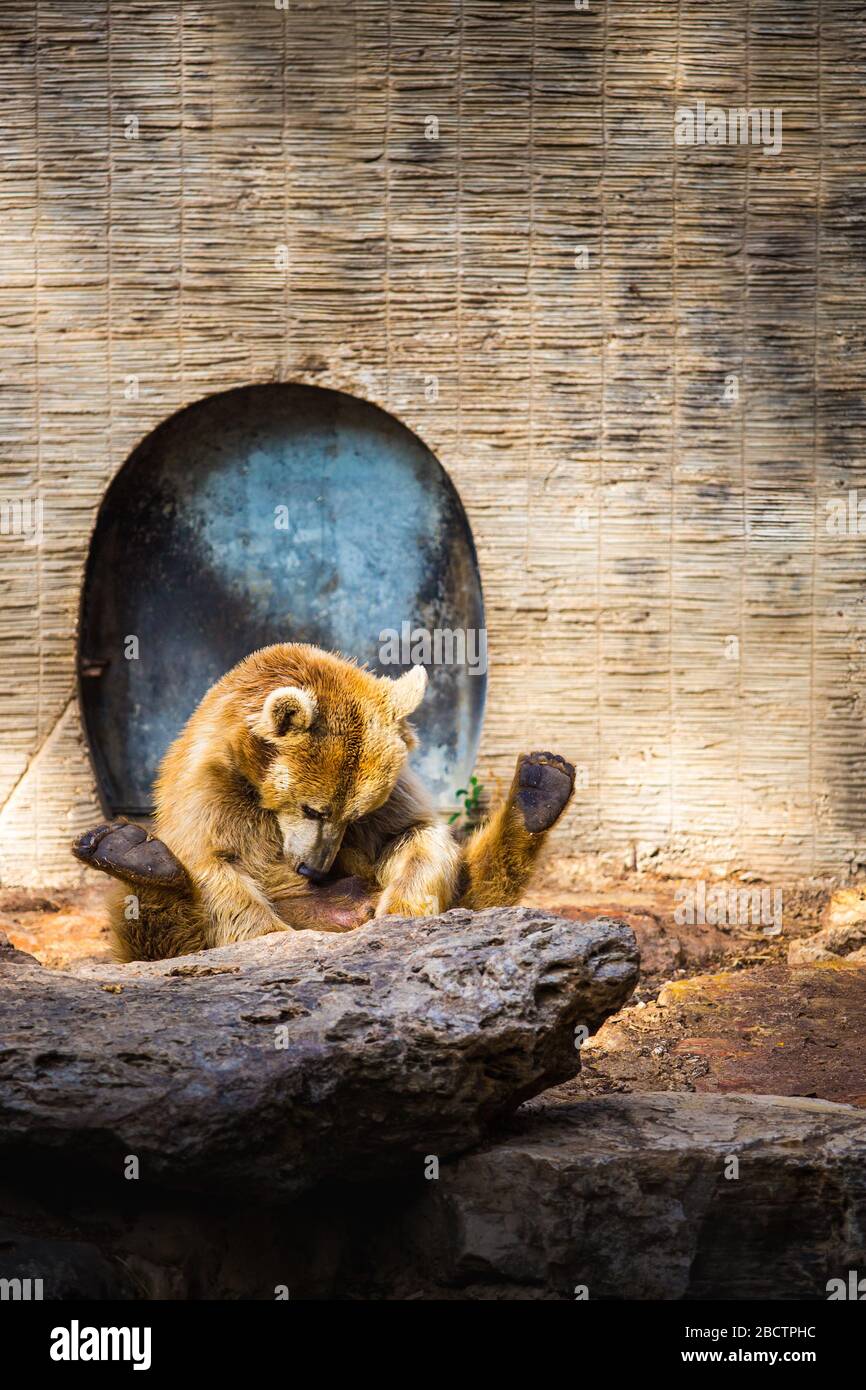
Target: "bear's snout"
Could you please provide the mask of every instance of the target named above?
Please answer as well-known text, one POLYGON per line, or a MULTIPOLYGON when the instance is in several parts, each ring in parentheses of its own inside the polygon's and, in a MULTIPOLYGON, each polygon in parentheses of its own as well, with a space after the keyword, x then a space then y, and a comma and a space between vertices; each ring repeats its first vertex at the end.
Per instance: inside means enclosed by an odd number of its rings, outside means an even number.
POLYGON ((302 863, 297 866, 297 873, 301 876, 316 884, 323 882, 327 876, 326 872, 310 867, 307 863, 302 863))

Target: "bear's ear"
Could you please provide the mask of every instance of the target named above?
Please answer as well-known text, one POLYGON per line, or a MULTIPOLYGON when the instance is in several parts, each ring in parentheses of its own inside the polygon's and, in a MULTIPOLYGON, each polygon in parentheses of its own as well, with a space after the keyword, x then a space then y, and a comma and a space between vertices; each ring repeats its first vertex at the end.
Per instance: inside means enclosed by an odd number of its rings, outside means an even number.
POLYGON ((317 711, 316 697, 310 691, 297 687, 278 687, 268 694, 260 711, 248 720, 253 733, 266 740, 275 742, 291 734, 303 732, 311 727, 317 711))
POLYGON ((409 717, 420 704, 425 694, 428 679, 425 667, 416 665, 394 681, 388 681, 390 703, 395 719, 399 720, 409 717))

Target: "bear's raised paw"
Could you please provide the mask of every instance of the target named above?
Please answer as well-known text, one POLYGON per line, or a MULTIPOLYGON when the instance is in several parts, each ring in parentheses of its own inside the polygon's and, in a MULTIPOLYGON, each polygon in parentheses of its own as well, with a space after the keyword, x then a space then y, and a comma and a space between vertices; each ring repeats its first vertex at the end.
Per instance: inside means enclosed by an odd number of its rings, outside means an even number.
POLYGON ((554 753, 538 751, 519 756, 511 795, 513 804, 520 815, 526 830, 533 834, 544 832, 553 826, 562 813, 572 795, 575 779, 575 769, 566 759, 554 753))

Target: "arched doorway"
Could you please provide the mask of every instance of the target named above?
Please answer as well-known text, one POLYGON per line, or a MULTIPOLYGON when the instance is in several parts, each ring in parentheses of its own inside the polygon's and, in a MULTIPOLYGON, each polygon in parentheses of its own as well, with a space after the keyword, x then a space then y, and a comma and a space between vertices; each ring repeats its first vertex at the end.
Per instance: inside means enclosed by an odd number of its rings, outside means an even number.
MULTIPOLYGON (((483 632, 483 601, 471 531, 458 495, 438 461, 410 430, 382 410, 345 394, 314 387, 277 384, 236 389, 198 402, 165 421, 139 445, 109 487, 97 519, 85 573, 79 639, 81 707, 102 799, 110 814, 147 815, 152 805, 152 784, 160 758, 210 684, 250 651, 277 641, 306 641, 353 656, 392 676, 400 669, 379 660, 384 631, 483 632)), ((445 807, 472 770, 483 713, 487 664, 477 659, 430 664, 430 689, 415 721, 423 739, 416 764, 445 807)))

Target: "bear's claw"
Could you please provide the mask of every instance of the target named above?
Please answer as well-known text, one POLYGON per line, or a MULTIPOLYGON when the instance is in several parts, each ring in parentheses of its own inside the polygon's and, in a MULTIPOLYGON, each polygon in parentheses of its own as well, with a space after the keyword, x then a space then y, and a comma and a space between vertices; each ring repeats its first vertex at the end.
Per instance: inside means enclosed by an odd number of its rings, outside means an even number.
POLYGON ((78 838, 72 846, 72 853, 81 863, 136 886, 155 886, 178 890, 189 888, 189 881, 183 867, 164 843, 140 827, 120 818, 91 829, 78 838))
POLYGON ((575 777, 575 767, 558 754, 544 751, 521 755, 518 761, 512 792, 514 804, 521 816, 525 829, 532 834, 542 833, 552 827, 564 810, 573 792, 575 777))

